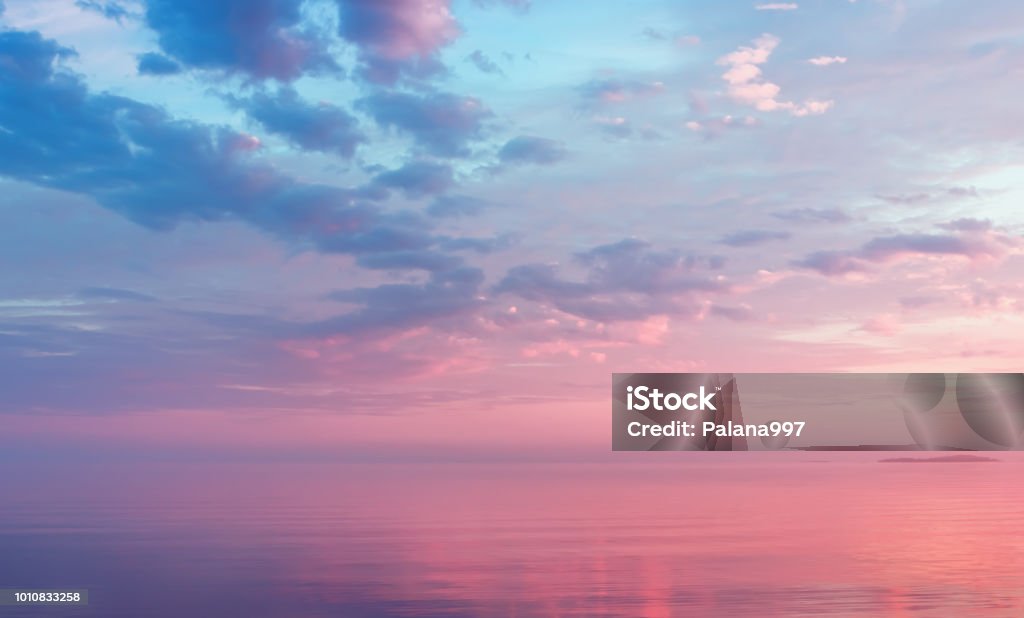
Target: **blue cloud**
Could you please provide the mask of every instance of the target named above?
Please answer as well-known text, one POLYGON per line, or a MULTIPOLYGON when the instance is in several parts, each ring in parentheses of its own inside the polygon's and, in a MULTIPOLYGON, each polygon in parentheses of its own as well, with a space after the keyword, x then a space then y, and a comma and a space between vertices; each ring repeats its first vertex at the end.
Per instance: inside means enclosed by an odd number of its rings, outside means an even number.
POLYGON ((525 12, 529 9, 532 3, 531 0, 474 0, 474 3, 481 7, 488 8, 495 5, 503 5, 516 10, 525 12))
POLYGON ((452 168, 448 165, 424 161, 413 161, 397 169, 382 173, 375 177, 374 184, 387 188, 401 190, 408 198, 417 198, 444 193, 454 185, 452 168))
POLYGON ((248 99, 231 98, 232 103, 244 110, 248 116, 261 124, 266 130, 284 137, 293 144, 306 150, 332 153, 347 159, 353 156, 358 145, 366 141, 359 129, 357 120, 343 109, 330 103, 312 104, 301 99, 292 88, 282 88, 276 94, 258 93, 248 99))
POLYGON ((472 63, 479 70, 484 73, 492 74, 503 75, 503 72, 499 65, 478 48, 466 57, 466 61, 472 63))
POLYGON ((386 284, 370 288, 359 288, 332 293, 329 298, 342 302, 359 304, 361 308, 354 312, 305 325, 301 328, 307 336, 320 336, 341 333, 358 333, 364 335, 382 330, 405 329, 472 313, 484 305, 479 293, 485 276, 479 268, 462 267, 455 269, 432 273, 428 281, 421 283, 386 284))
POLYGON ((601 321, 642 320, 654 315, 669 313, 696 315, 701 308, 693 295, 698 293, 715 294, 728 292, 729 287, 722 279, 706 275, 706 271, 716 270, 722 266, 722 259, 716 256, 703 256, 684 254, 674 250, 654 250, 648 243, 635 239, 625 239, 618 242, 598 246, 576 254, 574 259, 588 270, 583 281, 574 281, 561 278, 558 267, 548 264, 529 264, 512 267, 494 289, 495 294, 513 294, 586 319, 601 321))
POLYGON ((791 210, 772 213, 772 216, 784 221, 792 223, 825 224, 834 224, 851 222, 854 219, 844 211, 839 209, 824 209, 801 208, 791 210))
POLYGON ((578 89, 586 105, 600 104, 619 103, 635 98, 659 94, 664 91, 664 86, 659 82, 645 82, 634 79, 604 78, 589 81, 580 86, 578 89))
POLYGON ((363 268, 383 270, 411 270, 420 269, 428 271, 450 271, 460 266, 463 262, 459 257, 435 251, 425 250, 383 252, 360 255, 357 259, 357 264, 363 268))
POLYGON ((3 101, 14 102, 17 96, 17 82, 23 82, 27 84, 50 78, 55 63, 75 56, 76 52, 70 48, 64 47, 49 39, 43 39, 38 32, 26 32, 15 30, 0 31, 0 82, 6 97, 3 101))
POLYGON ((453 218, 474 215, 479 213, 489 206, 488 202, 474 197, 462 195, 445 195, 437 198, 428 208, 428 213, 436 217, 449 218, 453 218))
POLYGON ((322 34, 302 25, 300 8, 304 0, 148 0, 144 16, 146 24, 156 32, 161 50, 181 63, 191 67, 242 73, 257 79, 271 78, 290 82, 306 72, 337 71, 338 67, 328 51, 328 42, 322 34))
POLYGON ((124 6, 121 3, 112 1, 102 2, 95 0, 76 0, 75 5, 82 9, 96 12, 108 18, 120 23, 122 20, 132 16, 131 12, 124 6))
MULTIPOLYGON (((366 191, 300 182, 267 166, 250 162, 246 154, 254 145, 252 138, 226 128, 174 119, 161 109, 114 95, 90 93, 77 75, 58 68, 58 60, 73 53, 36 33, 5 31, 0 32, 0 127, 16 127, 17 131, 0 131, 0 175, 53 188, 88 195, 107 208, 151 229, 168 229, 183 221, 243 220, 286 241, 313 246, 319 250, 354 254, 427 249, 440 241, 430 233, 430 221, 417 214, 385 211, 366 200, 366 191)), ((391 180, 395 187, 406 181, 412 190, 412 179, 399 176, 391 180)))
POLYGON ((162 54, 153 52, 148 52, 138 56, 137 70, 140 75, 152 75, 156 76, 176 74, 182 71, 181 65, 174 60, 162 54))
POLYGON ((485 123, 493 115, 478 99, 437 92, 420 95, 399 92, 379 91, 357 102, 357 107, 369 115, 382 127, 393 128, 411 136, 416 143, 431 154, 449 157, 467 156, 470 152, 469 144, 484 137, 485 123))
POLYGON ((951 229, 956 233, 944 234, 913 233, 874 237, 855 250, 822 250, 813 252, 792 264, 796 266, 815 271, 826 276, 842 276, 850 273, 868 271, 870 264, 879 264, 896 259, 919 256, 949 256, 965 258, 971 261, 1002 258, 1009 249, 1018 245, 1020 241, 992 230, 990 226, 974 219, 962 219, 951 224, 939 224, 942 228, 951 229))
POLYGON ((786 231, 768 230, 742 230, 724 236, 721 240, 723 244, 734 247, 746 247, 753 246, 773 241, 789 239, 792 235, 786 231))
POLYGON ((87 287, 79 290, 76 296, 88 300, 117 301, 151 302, 157 300, 153 296, 125 289, 105 287, 87 287))
POLYGON ((508 141, 498 152, 499 161, 504 164, 523 164, 527 163, 540 164, 551 164, 563 160, 567 155, 566 149, 562 143, 552 139, 530 136, 519 136, 508 141))

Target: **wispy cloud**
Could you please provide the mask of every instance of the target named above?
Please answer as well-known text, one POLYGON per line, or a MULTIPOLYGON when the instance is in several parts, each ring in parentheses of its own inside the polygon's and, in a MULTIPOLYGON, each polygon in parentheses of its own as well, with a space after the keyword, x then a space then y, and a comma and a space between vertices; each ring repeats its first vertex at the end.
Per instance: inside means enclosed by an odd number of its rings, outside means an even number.
POLYGON ((756 4, 754 8, 760 11, 791 11, 796 10, 799 8, 797 3, 764 3, 760 4, 756 4))
POLYGON ((834 64, 842 64, 846 63, 848 59, 842 56, 818 56, 808 60, 809 63, 816 66, 828 66, 834 64))
POLYGON ((947 234, 915 233, 874 237, 857 249, 851 251, 829 250, 817 251, 796 262, 796 266, 813 270, 828 276, 840 276, 869 270, 869 265, 926 257, 947 257, 962 258, 972 263, 998 261, 1021 247, 1020 239, 997 232, 986 227, 979 228, 972 225, 954 227, 957 233, 947 234))

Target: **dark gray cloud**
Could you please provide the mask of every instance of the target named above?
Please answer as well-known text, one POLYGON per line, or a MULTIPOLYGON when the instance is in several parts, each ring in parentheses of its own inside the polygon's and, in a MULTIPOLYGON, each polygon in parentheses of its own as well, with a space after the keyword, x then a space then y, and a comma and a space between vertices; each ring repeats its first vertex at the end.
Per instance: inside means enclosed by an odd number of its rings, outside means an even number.
POLYGON ((493 114, 477 99, 438 92, 433 92, 420 95, 400 92, 380 91, 358 101, 356 106, 370 116, 382 127, 395 129, 409 135, 418 145, 431 154, 448 157, 465 156, 469 154, 469 144, 484 137, 485 123, 493 114))
POLYGON ((314 104, 304 100, 291 88, 285 87, 272 94, 260 92, 247 99, 231 98, 231 102, 268 131, 283 137, 296 146, 306 150, 331 153, 347 159, 353 156, 358 145, 366 141, 365 137, 359 129, 357 119, 338 106, 324 102, 314 104))
POLYGON ((765 230, 742 230, 725 236, 719 241, 723 244, 734 247, 746 247, 758 245, 774 241, 790 239, 791 234, 785 231, 765 230))
POLYGON ((148 52, 138 56, 137 61, 137 72, 141 75, 148 75, 159 76, 176 74, 181 72, 182 68, 180 64, 174 60, 162 54, 154 52, 148 52))
POLYGON ((553 164, 566 158, 567 152, 564 145, 560 141, 534 136, 519 136, 508 141, 498 152, 499 161, 504 165, 519 164, 553 164))
POLYGON ((185 66, 244 74, 256 79, 272 78, 290 82, 306 72, 338 71, 338 67, 330 55, 327 42, 321 34, 303 25, 300 8, 304 0, 147 0, 144 17, 146 24, 156 32, 158 45, 163 52, 185 66))

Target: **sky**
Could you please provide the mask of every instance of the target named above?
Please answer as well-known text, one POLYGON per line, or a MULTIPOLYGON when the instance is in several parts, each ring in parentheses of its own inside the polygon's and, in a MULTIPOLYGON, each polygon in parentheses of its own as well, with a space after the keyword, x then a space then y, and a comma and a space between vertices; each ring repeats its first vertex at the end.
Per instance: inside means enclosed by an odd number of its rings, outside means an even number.
POLYGON ((553 0, 3 0, 0 15, 0 446, 7 454, 395 458, 587 456, 610 449, 609 386, 612 372, 697 371, 1019 371, 1024 330, 1024 225, 1018 206, 1024 127, 1019 111, 1024 73, 1024 7, 1008 0, 805 0, 793 3, 647 0, 626 3, 553 0))

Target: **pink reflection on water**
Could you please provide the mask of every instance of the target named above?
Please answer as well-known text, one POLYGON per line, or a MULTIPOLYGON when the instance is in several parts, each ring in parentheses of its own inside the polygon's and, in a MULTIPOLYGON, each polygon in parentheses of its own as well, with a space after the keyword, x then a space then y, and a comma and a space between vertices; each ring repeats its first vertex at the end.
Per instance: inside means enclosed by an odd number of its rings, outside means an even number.
POLYGON ((103 485, 98 474, 77 483, 68 497, 79 505, 78 511, 61 511, 44 492, 22 491, 21 506, 2 516, 5 529, 17 528, 18 513, 55 524, 88 521, 94 529, 111 531, 123 548, 122 560, 131 563, 137 550, 154 549, 170 557, 166 564, 185 576, 200 555, 205 565, 196 572, 216 571, 233 580, 225 589, 303 606, 303 615, 426 615, 603 615, 642 616, 771 614, 886 615, 1020 615, 1024 607, 1024 544, 1017 533, 1024 507, 1014 496, 1024 461, 969 464, 879 464, 876 455, 821 454, 747 454, 659 457, 655 466, 635 457, 620 464, 570 465, 344 465, 322 464, 163 466, 123 473, 117 486, 103 485))

